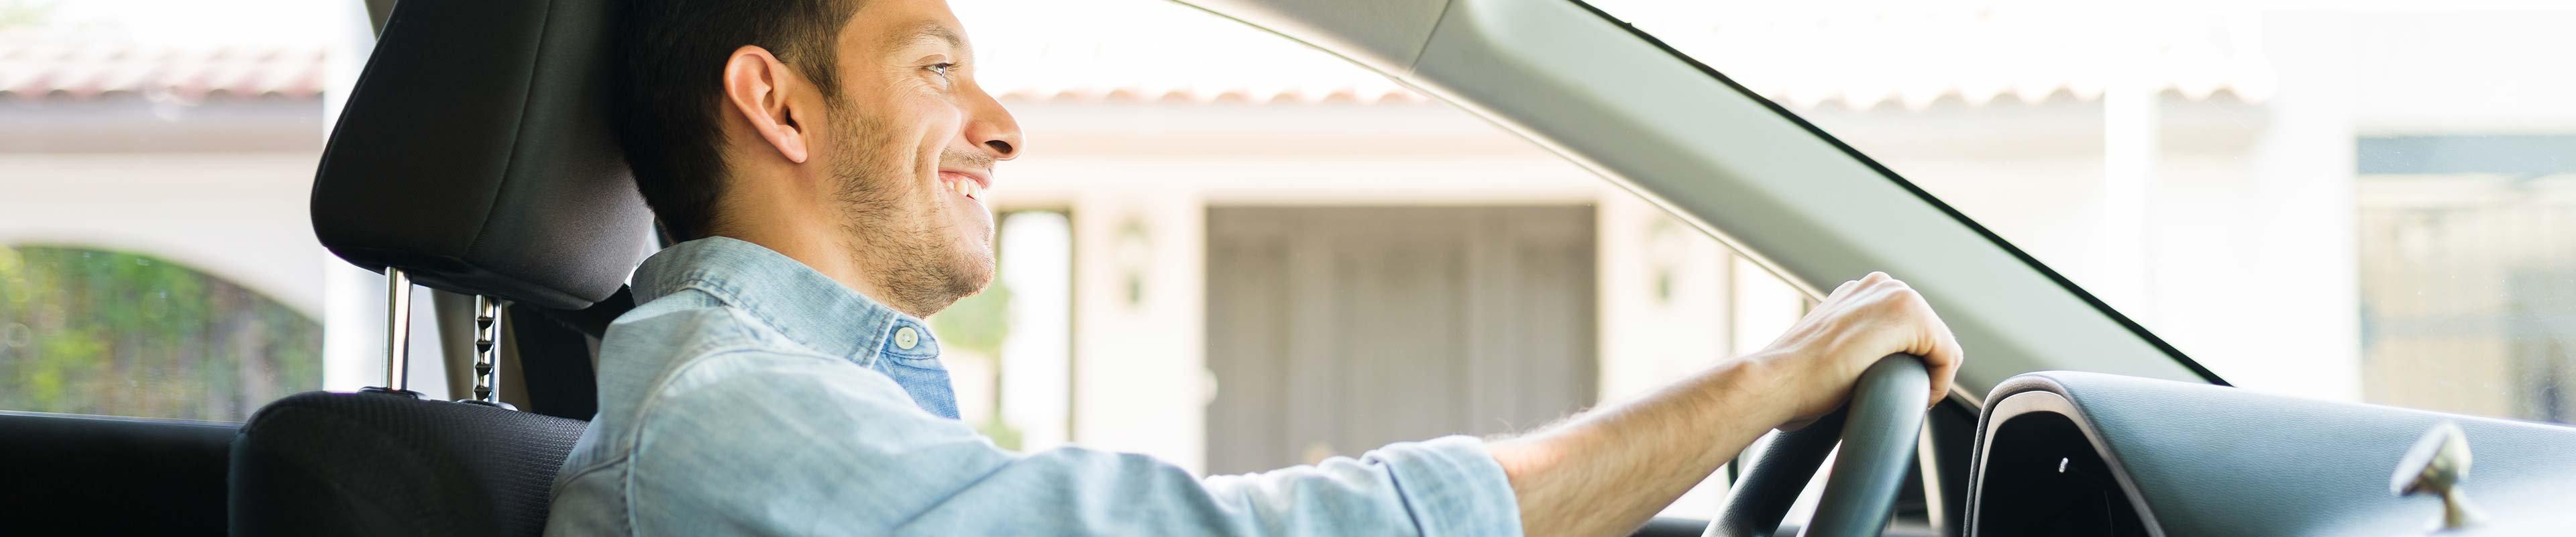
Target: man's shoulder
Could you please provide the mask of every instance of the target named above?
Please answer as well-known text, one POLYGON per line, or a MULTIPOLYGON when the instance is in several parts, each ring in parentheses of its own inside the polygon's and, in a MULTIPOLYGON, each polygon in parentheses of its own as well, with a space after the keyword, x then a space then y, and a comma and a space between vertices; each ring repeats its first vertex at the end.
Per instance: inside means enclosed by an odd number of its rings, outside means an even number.
POLYGON ((610 325, 600 346, 599 379, 604 414, 619 402, 663 397, 678 389, 724 377, 808 373, 848 366, 847 361, 819 354, 787 340, 746 312, 707 297, 684 293, 653 300, 620 317, 610 325))
POLYGON ((739 311, 700 293, 680 293, 647 302, 620 316, 610 324, 602 340, 602 358, 609 358, 612 349, 618 350, 615 356, 664 355, 688 354, 690 349, 756 342, 760 339, 752 323, 739 311))
POLYGON ((730 305, 703 293, 683 292, 648 302, 621 316, 611 323, 601 341, 601 368, 667 369, 710 355, 764 355, 816 356, 814 352, 787 339, 748 310, 730 305), (607 364, 611 357, 644 363, 607 364))
POLYGON ((823 400, 852 397, 883 398, 882 387, 870 382, 872 373, 844 359, 823 355, 781 340, 743 312, 712 301, 690 301, 674 295, 642 305, 612 323, 601 344, 597 372, 599 407, 591 432, 605 440, 597 459, 616 458, 635 432, 661 421, 687 420, 730 411, 728 407, 764 403, 771 399, 823 400))

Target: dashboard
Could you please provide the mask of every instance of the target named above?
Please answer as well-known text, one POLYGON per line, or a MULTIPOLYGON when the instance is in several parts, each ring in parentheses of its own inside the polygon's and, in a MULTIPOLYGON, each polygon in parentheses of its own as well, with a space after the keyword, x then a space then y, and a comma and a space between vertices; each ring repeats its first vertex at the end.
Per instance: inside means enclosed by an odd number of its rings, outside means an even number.
POLYGON ((1986 488, 1978 513, 1980 529, 1991 535, 2086 535, 2120 537, 2148 535, 2137 498, 2128 493, 2131 486, 2121 482, 2126 477, 2116 474, 2074 419, 2071 404, 2064 398, 2048 392, 2024 392, 1997 404, 1996 409, 2013 413, 1996 424, 1992 434, 1983 438, 1983 481, 1997 485, 1986 488))
POLYGON ((2043 372, 2018 376, 1996 387, 1977 426, 1966 518, 1968 535, 2198 536, 2203 535, 2434 535, 2444 504, 2435 496, 2398 496, 2391 491, 2391 475, 2426 431, 2449 422, 2462 430, 2475 460, 2459 483, 2488 516, 2478 525, 2438 535, 2576 534, 2567 506, 2576 505, 2576 428, 2349 403, 2282 397, 2226 387, 2087 373, 2043 372))

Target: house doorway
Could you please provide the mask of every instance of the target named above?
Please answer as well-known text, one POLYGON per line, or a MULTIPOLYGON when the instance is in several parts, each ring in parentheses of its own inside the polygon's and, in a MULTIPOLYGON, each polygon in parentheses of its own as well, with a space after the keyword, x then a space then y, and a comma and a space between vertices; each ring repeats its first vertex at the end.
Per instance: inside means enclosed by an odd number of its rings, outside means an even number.
POLYGON ((1278 207, 1219 207, 1207 210, 1207 363, 1218 384, 1207 412, 1207 470, 1213 474, 1253 472, 1306 463, 1331 455, 1355 456, 1384 444, 1455 434, 1483 435, 1520 431, 1557 419, 1596 400, 1595 212, 1588 206, 1278 207))

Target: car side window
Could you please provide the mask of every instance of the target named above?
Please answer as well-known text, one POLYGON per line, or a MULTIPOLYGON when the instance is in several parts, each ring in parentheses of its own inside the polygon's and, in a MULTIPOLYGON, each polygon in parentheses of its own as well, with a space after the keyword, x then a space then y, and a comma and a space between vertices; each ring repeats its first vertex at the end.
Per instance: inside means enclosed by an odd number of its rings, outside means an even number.
POLYGON ((259 1, 221 6, 142 0, 0 3, 0 113, 0 204, 0 410, 237 421, 278 396, 324 387, 327 254, 312 237, 304 204, 323 135, 332 32, 305 2, 259 1))
MULTIPOLYGON (((1805 312, 1807 297, 1703 232, 1517 135, 1337 57, 1185 6, 1153 0, 1024 1, 958 0, 951 3, 977 43, 979 83, 1012 111, 1028 139, 1026 156, 999 165, 989 202, 999 214, 996 285, 930 319, 946 347, 962 415, 1008 447, 1034 451, 1067 442, 1149 454, 1210 475, 1263 471, 1449 434, 1490 435, 1527 431, 1588 408, 1644 394, 1721 359, 1760 348, 1805 312), (1157 27, 1147 34, 1101 28, 1157 27)), ((1722 500, 1723 471, 1667 514, 1707 517, 1722 500)))

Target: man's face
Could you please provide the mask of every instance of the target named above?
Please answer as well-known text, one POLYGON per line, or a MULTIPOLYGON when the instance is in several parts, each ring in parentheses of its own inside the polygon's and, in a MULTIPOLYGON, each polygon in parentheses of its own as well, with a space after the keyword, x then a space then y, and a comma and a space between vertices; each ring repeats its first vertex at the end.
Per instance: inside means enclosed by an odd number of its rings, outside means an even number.
POLYGON ((894 305, 926 315, 980 290, 994 277, 993 218, 983 196, 992 185, 994 163, 1017 156, 1022 141, 1013 118, 975 83, 973 56, 963 30, 942 0, 867 0, 837 38, 838 94, 826 109, 827 126, 816 134, 817 158, 840 183, 838 201, 844 213, 842 238, 865 266, 876 267, 894 305))

